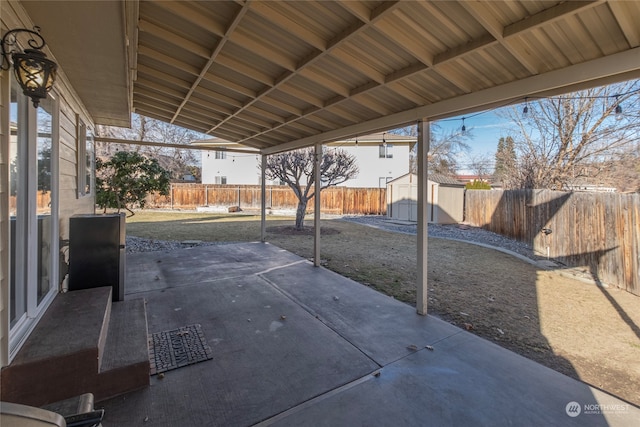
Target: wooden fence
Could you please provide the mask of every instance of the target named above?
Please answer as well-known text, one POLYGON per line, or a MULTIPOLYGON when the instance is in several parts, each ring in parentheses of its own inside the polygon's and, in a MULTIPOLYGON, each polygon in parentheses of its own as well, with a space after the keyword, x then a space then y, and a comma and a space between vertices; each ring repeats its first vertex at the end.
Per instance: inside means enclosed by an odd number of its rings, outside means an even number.
MULTIPOLYGON (((147 199, 147 206, 153 208, 194 209, 198 207, 211 206, 228 208, 233 206, 237 206, 245 210, 259 210, 261 206, 261 186, 239 185, 225 185, 183 184, 172 184, 169 196, 150 195, 147 199)), ((321 212, 329 214, 386 214, 386 188, 360 188, 330 187, 321 192, 321 212)), ((295 210, 297 206, 297 198, 291 189, 286 186, 266 186, 266 206, 274 210, 295 210)), ((307 207, 309 212, 313 210, 314 201, 312 197, 307 207)))
POLYGON ((537 253, 549 256, 571 267, 587 267, 595 280, 622 288, 636 295, 640 295, 640 194, 561 192, 545 190, 467 190, 465 198, 465 220, 469 223, 531 244, 537 253))

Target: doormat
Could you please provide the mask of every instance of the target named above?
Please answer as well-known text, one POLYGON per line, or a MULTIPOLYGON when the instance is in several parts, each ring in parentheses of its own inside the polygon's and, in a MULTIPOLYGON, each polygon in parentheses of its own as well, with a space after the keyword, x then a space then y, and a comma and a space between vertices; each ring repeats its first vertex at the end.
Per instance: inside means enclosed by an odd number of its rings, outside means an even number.
POLYGON ((193 324, 176 329, 151 334, 149 342, 150 375, 153 375, 211 359, 213 358, 211 349, 207 344, 201 329, 201 324, 193 324))

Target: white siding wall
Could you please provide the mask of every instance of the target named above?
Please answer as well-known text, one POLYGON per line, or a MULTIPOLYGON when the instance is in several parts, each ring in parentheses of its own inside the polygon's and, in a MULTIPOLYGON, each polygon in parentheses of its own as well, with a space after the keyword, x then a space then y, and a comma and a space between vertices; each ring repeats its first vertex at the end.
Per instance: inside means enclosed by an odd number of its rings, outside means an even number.
POLYGON ((342 186, 353 187, 378 188, 385 188, 387 181, 397 178, 409 172, 409 145, 393 145, 389 144, 387 147, 387 153, 392 154, 393 158, 380 158, 380 151, 379 146, 347 146, 339 147, 356 157, 359 170, 357 178, 345 182, 342 186))
MULTIPOLYGON (((372 188, 385 187, 387 181, 409 173, 409 145, 388 145, 388 153, 394 154, 392 158, 379 158, 379 146, 374 146, 348 146, 340 147, 356 157, 360 172, 357 178, 345 182, 342 186, 372 188)), ((216 177, 226 177, 226 183, 233 185, 256 185, 260 184, 259 156, 254 155, 226 153, 226 158, 217 160, 215 152, 202 152, 202 184, 216 184, 216 177)), ((328 145, 325 149, 332 149, 328 145)))
MULTIPOLYGON (((202 151, 202 184, 217 184, 216 177, 226 177, 226 183, 236 185, 256 185, 260 184, 259 155, 224 152, 225 158, 222 159, 216 158, 216 152, 210 151, 202 151)), ((219 156, 223 152, 217 152, 219 156)))

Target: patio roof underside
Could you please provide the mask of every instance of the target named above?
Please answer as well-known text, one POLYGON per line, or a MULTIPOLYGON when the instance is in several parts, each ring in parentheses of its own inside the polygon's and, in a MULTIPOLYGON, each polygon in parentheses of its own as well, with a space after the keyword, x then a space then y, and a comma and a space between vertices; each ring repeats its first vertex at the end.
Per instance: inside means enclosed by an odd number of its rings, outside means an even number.
MULTIPOLYGON (((113 31, 126 31, 129 47, 122 48, 122 60, 130 69, 128 84, 116 85, 129 91, 128 104, 137 113, 262 150, 265 154, 393 128, 425 118, 438 119, 523 101, 526 97, 545 96, 640 77, 640 2, 606 1, 577 1, 573 2, 529 0, 502 2, 456 1, 239 1, 235 2, 145 1, 112 4, 122 10, 113 31)), ((47 1, 37 7, 26 1, 25 7, 46 18, 47 1)), ((90 7, 77 18, 91 22, 90 7)), ((91 111, 93 97, 79 93, 91 111)), ((66 28, 74 24, 66 20, 59 21, 66 28)))

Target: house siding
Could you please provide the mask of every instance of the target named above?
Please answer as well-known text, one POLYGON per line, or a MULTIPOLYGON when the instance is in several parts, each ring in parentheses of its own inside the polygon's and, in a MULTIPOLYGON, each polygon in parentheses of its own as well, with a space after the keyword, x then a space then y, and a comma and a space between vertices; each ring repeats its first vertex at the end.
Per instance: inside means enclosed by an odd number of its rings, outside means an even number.
MULTIPOLYGON (((75 92, 59 69, 53 95, 58 99, 59 112, 58 116, 59 170, 59 221, 60 265, 68 264, 69 217, 79 213, 93 213, 95 204, 94 195, 78 198, 77 193, 77 133, 78 119, 82 120, 90 130, 94 128, 93 121, 82 104, 75 92)), ((9 124, 10 80, 13 76, 12 72, 0 71, 0 138, 2 142, 0 152, 0 314, 0 366, 6 366, 9 362, 9 278, 8 270, 9 262, 9 238, 8 233, 9 211, 8 170, 9 124)), ((1 35, 11 28, 33 28, 34 24, 18 1, 1 1, 0 13, 1 35)), ((65 288, 66 270, 63 266, 59 274, 59 290, 65 288)), ((55 60, 51 53, 45 50, 48 57, 55 60)))
MULTIPOLYGON (((346 146, 338 146, 326 145, 325 149, 341 148, 355 157, 359 170, 358 176, 343 183, 339 186, 358 188, 386 188, 386 182, 408 173, 410 165, 410 148, 408 144, 400 145, 390 144, 389 150, 393 157, 387 158, 379 158, 379 145, 346 146)), ((226 157, 222 159, 217 158, 213 152, 206 152, 202 151, 202 184, 222 184, 216 181, 216 177, 226 177, 226 185, 256 185, 260 184, 259 156, 250 154, 226 152, 226 157)), ((273 181, 268 181, 266 185, 274 185, 273 181)))

